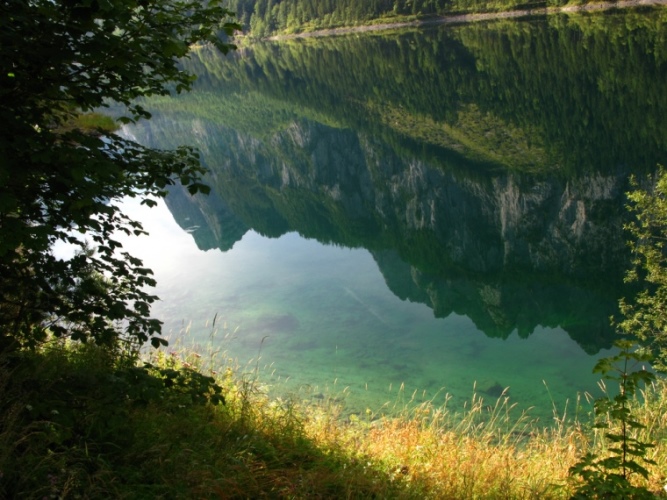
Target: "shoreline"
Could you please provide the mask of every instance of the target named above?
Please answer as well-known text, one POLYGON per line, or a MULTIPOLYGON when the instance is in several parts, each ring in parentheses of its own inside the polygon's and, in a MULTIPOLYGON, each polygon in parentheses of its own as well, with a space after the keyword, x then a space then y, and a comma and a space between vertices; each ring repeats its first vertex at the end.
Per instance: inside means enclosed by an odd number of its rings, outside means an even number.
POLYGON ((667 6, 667 0, 621 0, 617 2, 604 2, 558 7, 548 7, 484 13, 477 13, 443 16, 420 20, 390 23, 324 29, 315 31, 285 35, 276 35, 263 39, 270 41, 278 41, 301 38, 312 38, 378 31, 401 28, 436 25, 459 24, 502 19, 514 19, 542 15, 565 13, 590 12, 641 7, 667 6))

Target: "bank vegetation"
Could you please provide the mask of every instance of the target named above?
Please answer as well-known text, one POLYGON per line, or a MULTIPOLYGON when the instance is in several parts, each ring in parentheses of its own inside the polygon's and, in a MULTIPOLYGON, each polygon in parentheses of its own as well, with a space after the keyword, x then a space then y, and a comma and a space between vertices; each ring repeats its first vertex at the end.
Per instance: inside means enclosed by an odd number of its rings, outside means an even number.
MULTIPOLYGON (((405 409, 397 414, 380 416, 372 409, 354 419, 347 416, 333 397, 306 404, 297 397, 270 399, 259 375, 188 349, 158 350, 142 361, 126 352, 53 339, 36 352, 24 352, 2 360, 0 375, 0 498, 426 498, 449 499, 484 498, 570 498, 579 483, 568 472, 586 450, 605 457, 614 444, 593 427, 592 407, 582 396, 580 419, 571 419, 564 409, 554 409, 553 423, 538 422, 516 412, 505 394, 496 400, 474 396, 465 408, 437 407, 427 403, 405 409)), ((639 439, 657 444, 647 457, 656 462, 649 467, 648 480, 636 475, 632 483, 659 494, 663 489, 667 467, 667 384, 661 379, 646 388, 631 403, 631 412, 646 427, 633 430, 639 439)))

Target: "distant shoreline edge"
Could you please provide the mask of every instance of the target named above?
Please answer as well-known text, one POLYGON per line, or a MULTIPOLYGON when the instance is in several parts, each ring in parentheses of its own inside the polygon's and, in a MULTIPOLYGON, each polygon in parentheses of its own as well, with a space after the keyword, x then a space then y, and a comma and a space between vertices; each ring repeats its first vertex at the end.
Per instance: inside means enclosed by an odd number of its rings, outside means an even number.
POLYGON ((277 41, 301 38, 321 37, 378 31, 400 28, 447 24, 460 24, 491 20, 520 18, 548 14, 602 11, 616 9, 624 9, 648 6, 667 6, 667 0, 621 0, 617 2, 604 2, 558 7, 548 7, 484 13, 476 13, 436 17, 427 19, 411 21, 335 28, 285 35, 275 35, 264 39, 271 41, 277 41))

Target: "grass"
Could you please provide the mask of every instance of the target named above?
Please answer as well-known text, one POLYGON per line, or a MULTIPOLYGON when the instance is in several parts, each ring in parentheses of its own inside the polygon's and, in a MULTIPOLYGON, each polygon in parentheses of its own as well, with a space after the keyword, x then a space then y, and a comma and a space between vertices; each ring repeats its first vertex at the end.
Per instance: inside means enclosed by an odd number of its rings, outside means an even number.
MULTIPOLYGON (((609 444, 585 422, 554 413, 554 426, 547 428, 538 427, 528 414, 514 415, 515 409, 506 394, 490 402, 475 395, 459 412, 427 402, 406 408, 393 416, 380 417, 371 409, 355 418, 342 418, 343 410, 332 398, 310 404, 266 396, 268 391, 253 369, 247 374, 232 364, 214 366, 219 360, 212 354, 199 354, 191 350, 152 351, 146 359, 150 365, 141 369, 133 356, 94 347, 55 342, 36 353, 21 353, 0 363, 0 498, 431 498, 444 499, 489 498, 568 498, 574 489, 568 481, 568 469, 586 449, 604 453, 609 444), (210 403, 218 386, 226 399, 224 406, 210 403)), ((647 428, 637 432, 658 445, 651 451, 654 461, 647 486, 654 492, 662 491, 667 468, 667 383, 660 381, 643 392, 643 400, 634 402, 634 412, 647 428)))
POLYGON ((368 101, 365 106, 369 113, 375 114, 380 121, 400 134, 411 138, 422 143, 430 144, 453 150, 463 154, 468 158, 491 163, 512 171, 538 173, 553 169, 553 162, 549 163, 542 139, 537 132, 518 128, 489 113, 483 113, 474 105, 463 106, 458 113, 457 122, 450 124, 443 121, 437 122, 431 117, 408 112, 402 109, 393 108, 389 105, 379 105, 368 101))
POLYGON ((118 130, 119 126, 115 119, 107 115, 95 112, 79 113, 72 116, 64 123, 58 127, 57 132, 62 133, 69 132, 73 130, 77 130, 86 134, 92 135, 112 133, 118 130))

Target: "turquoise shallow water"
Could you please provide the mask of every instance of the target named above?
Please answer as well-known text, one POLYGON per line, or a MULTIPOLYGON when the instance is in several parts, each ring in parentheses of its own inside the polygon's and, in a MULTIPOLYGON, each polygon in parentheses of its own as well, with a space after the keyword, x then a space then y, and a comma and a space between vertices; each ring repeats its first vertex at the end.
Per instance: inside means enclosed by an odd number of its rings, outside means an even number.
POLYGON ((195 344, 204 350, 216 351, 219 364, 234 360, 247 375, 257 371, 275 395, 317 400, 324 395, 337 399, 344 407, 344 413, 399 409, 415 395, 415 402, 431 399, 439 406, 449 393, 448 409, 458 411, 470 400, 476 383, 478 395, 494 403, 501 388, 508 388, 509 401, 517 403, 517 410, 533 407, 530 414, 547 423, 551 421, 553 408, 572 413, 577 396, 585 391, 597 394, 597 377, 591 374, 595 359, 608 351, 590 356, 560 328, 537 327, 528 338, 520 338, 515 331, 506 339, 486 337, 466 316, 454 314, 438 319, 426 305, 400 300, 389 289, 369 251, 321 244, 292 232, 274 240, 249 231, 230 251, 199 251, 188 233, 178 227, 164 205, 151 209, 128 202, 128 212, 143 221, 152 236, 128 239, 124 245, 155 271, 161 301, 152 309, 155 316, 165 321, 164 332, 175 343, 195 344))

